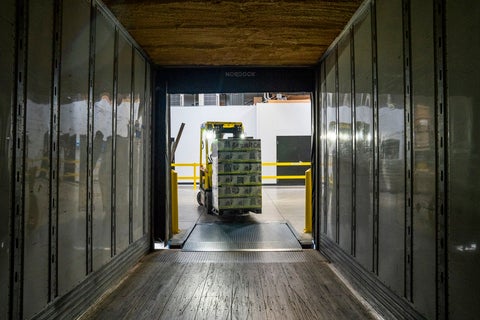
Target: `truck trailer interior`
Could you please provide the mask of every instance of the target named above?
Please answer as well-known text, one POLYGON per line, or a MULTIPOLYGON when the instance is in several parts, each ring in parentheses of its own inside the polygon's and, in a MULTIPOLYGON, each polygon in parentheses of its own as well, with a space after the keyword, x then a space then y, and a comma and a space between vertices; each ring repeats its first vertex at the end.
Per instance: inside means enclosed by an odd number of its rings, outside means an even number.
MULTIPOLYGON (((480 205, 480 142, 474 138, 480 127, 480 19, 480 2, 464 0, 289 0, 199 1, 97 0, 2 0, 0 4, 0 150, 0 319, 448 319, 477 319, 480 312, 480 205), (295 93, 310 101, 309 134, 279 131, 272 143, 254 136, 230 149, 230 142, 243 136, 214 141, 215 159, 203 168, 203 178, 212 173, 212 185, 202 189, 198 205, 191 180, 186 186, 176 181, 172 142, 178 127, 171 124, 173 99, 180 96, 195 107, 201 94, 215 96, 219 107, 249 93, 261 93, 249 107, 259 114, 269 99, 295 93), (266 171, 263 159, 266 155, 283 159, 266 146, 282 144, 294 147, 307 144, 308 172, 297 177, 296 186, 289 189, 266 171), (273 219, 272 211, 300 205, 306 228, 302 235, 290 221, 273 219), (178 233, 174 211, 189 207, 197 216, 188 232, 178 233), (178 206, 175 200, 187 194, 191 204, 178 206)), ((293 174, 277 169, 275 175, 293 174)), ((204 121, 238 121, 212 118, 204 121)), ((296 117, 294 108, 287 116, 296 117)))

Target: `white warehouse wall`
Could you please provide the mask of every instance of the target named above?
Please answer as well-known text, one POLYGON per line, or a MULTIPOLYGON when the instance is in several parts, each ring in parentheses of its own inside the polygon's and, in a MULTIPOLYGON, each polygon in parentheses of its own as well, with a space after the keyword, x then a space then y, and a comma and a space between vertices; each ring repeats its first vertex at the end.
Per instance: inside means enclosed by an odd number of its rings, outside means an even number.
MULTIPOLYGON (((311 112, 310 103, 257 103, 257 105, 245 106, 225 106, 171 107, 171 135, 175 137, 182 122, 186 124, 176 151, 175 158, 175 163, 190 163, 199 162, 199 151, 200 125, 207 121, 238 121, 243 123, 246 135, 262 140, 262 162, 276 162, 276 136, 311 135, 311 112)), ((176 167, 179 176, 193 176, 192 167, 176 167)), ((276 175, 276 167, 263 167, 263 175, 276 175)), ((275 183, 276 180, 271 179, 262 181, 266 183, 275 183)), ((179 182, 193 182, 190 180, 179 180, 179 182)))
MULTIPOLYGON (((258 136, 262 141, 262 162, 277 162, 276 155, 277 151, 276 146, 276 136, 292 136, 311 135, 311 108, 310 103, 257 103, 257 132, 258 136)), ((262 175, 276 175, 276 167, 272 166, 266 166, 262 168, 262 175)), ((264 179, 262 183, 276 183, 275 179, 264 179)))
MULTIPOLYGON (((175 138, 182 122, 185 126, 175 154, 175 163, 198 163, 200 155, 200 127, 203 122, 212 121, 229 121, 242 122, 244 126, 244 130, 247 135, 256 137, 256 110, 255 106, 207 106, 181 107, 171 106, 171 136, 175 138)), ((176 167, 179 176, 193 176, 193 167, 176 167)), ((179 182, 193 182, 190 180, 179 180, 179 182)))

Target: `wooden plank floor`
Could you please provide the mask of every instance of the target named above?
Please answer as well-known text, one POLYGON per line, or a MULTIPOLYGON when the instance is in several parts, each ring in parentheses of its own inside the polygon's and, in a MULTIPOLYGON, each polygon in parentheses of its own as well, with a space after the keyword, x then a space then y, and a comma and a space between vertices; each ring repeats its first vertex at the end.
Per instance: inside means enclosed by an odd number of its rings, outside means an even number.
POLYGON ((81 319, 237 319, 373 319, 370 315, 329 268, 326 261, 317 251, 307 250, 296 252, 182 252, 178 250, 162 250, 148 255, 134 268, 123 282, 99 303, 91 308, 81 319))

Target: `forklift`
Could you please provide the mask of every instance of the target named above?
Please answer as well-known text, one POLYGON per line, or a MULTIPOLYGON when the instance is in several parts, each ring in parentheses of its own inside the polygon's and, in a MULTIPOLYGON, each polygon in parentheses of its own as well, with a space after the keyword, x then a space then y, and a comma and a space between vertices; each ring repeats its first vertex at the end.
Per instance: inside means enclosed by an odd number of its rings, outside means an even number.
POLYGON ((220 215, 228 211, 240 213, 254 212, 261 213, 261 162, 260 139, 245 138, 243 124, 239 122, 206 122, 201 125, 200 134, 200 158, 199 191, 197 195, 197 201, 200 206, 205 207, 208 214, 216 214, 220 215))
POLYGON ((200 133, 200 158, 199 165, 200 163, 199 188, 200 190, 197 195, 197 201, 199 205, 206 208, 208 214, 212 213, 213 206, 212 201, 212 157, 211 159, 212 142, 216 139, 223 139, 228 135, 237 138, 244 138, 244 133, 243 124, 240 122, 206 122, 201 124, 200 133))

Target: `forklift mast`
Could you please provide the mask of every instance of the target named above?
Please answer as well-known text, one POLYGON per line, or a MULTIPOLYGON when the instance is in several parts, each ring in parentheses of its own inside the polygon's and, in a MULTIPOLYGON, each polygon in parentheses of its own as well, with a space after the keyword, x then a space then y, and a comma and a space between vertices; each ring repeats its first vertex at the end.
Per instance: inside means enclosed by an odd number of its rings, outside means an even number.
POLYGON ((211 143, 216 139, 222 139, 227 134, 231 134, 233 138, 241 138, 244 133, 243 124, 240 122, 206 122, 201 125, 200 138, 200 167, 204 166, 203 159, 203 153, 205 153, 205 160, 208 165, 208 159, 211 148, 211 143))

